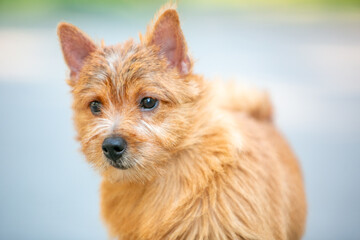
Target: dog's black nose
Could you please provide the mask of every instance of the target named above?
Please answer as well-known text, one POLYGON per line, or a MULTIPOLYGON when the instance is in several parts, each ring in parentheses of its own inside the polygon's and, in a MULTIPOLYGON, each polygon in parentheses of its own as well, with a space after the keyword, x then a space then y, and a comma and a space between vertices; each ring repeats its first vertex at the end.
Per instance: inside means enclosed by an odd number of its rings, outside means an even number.
POLYGON ((123 138, 116 136, 118 137, 109 137, 104 140, 102 145, 102 149, 104 154, 109 160, 116 161, 122 156, 126 149, 126 142, 123 138))

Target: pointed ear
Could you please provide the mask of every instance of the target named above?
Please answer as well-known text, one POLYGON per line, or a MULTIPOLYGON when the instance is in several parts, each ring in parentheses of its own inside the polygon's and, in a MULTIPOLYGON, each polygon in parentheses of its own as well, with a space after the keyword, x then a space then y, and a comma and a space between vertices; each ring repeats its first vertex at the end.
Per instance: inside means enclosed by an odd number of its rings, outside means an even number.
POLYGON ((160 53, 167 58, 170 67, 176 67, 180 73, 180 74, 185 75, 189 73, 191 69, 191 62, 188 56, 187 50, 187 46, 182 31, 180 27, 180 23, 178 15, 176 9, 165 9, 165 11, 160 10, 160 13, 157 18, 155 18, 152 25, 148 27, 148 30, 146 36, 146 45, 157 45, 160 49, 160 53))
POLYGON ((70 76, 74 81, 76 79, 84 63, 86 57, 92 52, 96 50, 96 46, 88 36, 78 28, 71 24, 62 22, 58 25, 57 32, 60 42, 65 61, 71 71, 70 76))

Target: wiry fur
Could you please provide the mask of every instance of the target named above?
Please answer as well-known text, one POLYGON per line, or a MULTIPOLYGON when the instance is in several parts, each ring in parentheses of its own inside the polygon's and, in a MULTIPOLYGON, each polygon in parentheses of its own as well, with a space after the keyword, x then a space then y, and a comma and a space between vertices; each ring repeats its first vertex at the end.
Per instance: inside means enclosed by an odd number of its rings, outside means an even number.
POLYGON ((138 44, 132 40, 113 46, 94 46, 82 32, 70 24, 62 23, 57 27, 66 62, 70 65, 75 61, 76 67, 69 66, 72 71, 69 82, 74 98, 74 120, 83 151, 88 161, 102 174, 101 199, 102 215, 112 237, 126 239, 300 239, 304 230, 306 214, 306 205, 301 173, 297 162, 289 147, 272 122, 272 109, 266 93, 259 90, 207 82, 203 77, 192 72, 192 62, 187 52, 187 47, 178 23, 177 13, 171 5, 161 10, 138 44), (120 170, 112 167, 106 160, 100 148, 104 138, 116 134, 122 136, 129 145, 123 157, 124 164, 130 169, 120 170), (159 106, 154 111, 140 111, 138 102, 147 95, 160 100, 159 106), (162 35, 177 38, 168 44, 175 44, 176 50, 169 55, 161 40, 162 35), (92 116, 88 103, 95 100, 103 104, 101 116, 92 116), (161 20, 164 16, 174 34, 163 32, 161 20), (75 50, 70 46, 78 46, 85 39, 86 49, 81 51, 75 50), (83 51, 88 51, 88 56, 83 58, 83 51), (68 37, 70 33, 82 37, 68 37), (73 45, 70 41, 80 41, 73 45))

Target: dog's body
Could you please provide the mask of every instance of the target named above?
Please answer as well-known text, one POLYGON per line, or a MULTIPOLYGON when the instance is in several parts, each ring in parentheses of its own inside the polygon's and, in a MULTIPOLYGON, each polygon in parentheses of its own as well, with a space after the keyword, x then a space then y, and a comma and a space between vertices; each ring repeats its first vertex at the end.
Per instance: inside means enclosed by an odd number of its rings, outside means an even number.
POLYGON ((171 7, 164 7, 147 30, 146 36, 137 44, 130 40, 121 45, 106 47, 97 47, 87 36, 74 26, 64 23, 60 25, 58 32, 66 61, 71 71, 70 83, 74 97, 74 118, 82 148, 89 162, 98 168, 104 178, 101 189, 101 200, 102 214, 111 236, 121 239, 300 239, 304 230, 306 215, 306 204, 300 169, 292 152, 272 123, 271 106, 266 94, 256 90, 222 86, 205 81, 201 76, 191 73, 192 62, 189 58, 176 11, 171 7), (108 147, 103 145, 109 137, 121 141, 119 157, 109 156, 108 147))
POLYGON ((175 156, 166 173, 150 182, 145 184, 123 183, 114 183, 104 180, 102 186, 102 210, 104 218, 110 227, 110 231, 114 236, 123 235, 127 239, 299 239, 303 231, 303 223, 305 219, 305 207, 302 189, 293 187, 301 184, 301 177, 295 160, 287 145, 271 123, 257 121, 243 114, 225 114, 234 119, 237 124, 226 122, 213 122, 214 126, 197 139, 199 146, 194 146, 175 156), (241 132, 238 136, 232 132, 241 132), (224 134, 218 135, 218 131, 224 134))

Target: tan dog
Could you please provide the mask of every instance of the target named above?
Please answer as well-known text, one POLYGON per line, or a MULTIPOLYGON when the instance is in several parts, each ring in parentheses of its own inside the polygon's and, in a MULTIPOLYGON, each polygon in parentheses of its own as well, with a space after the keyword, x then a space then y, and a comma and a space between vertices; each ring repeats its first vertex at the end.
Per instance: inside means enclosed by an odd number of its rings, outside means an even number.
POLYGON ((71 72, 68 82, 72 88, 73 98, 74 120, 83 151, 88 161, 102 174, 101 199, 102 215, 108 227, 110 236, 121 239, 300 239, 304 231, 306 215, 306 204, 301 173, 297 162, 287 143, 278 132, 271 120, 271 106, 266 95, 259 91, 207 82, 203 77, 192 72, 192 60, 189 55, 176 10, 171 6, 164 6, 149 26, 145 36, 140 36, 140 44, 130 40, 116 46, 96 46, 88 36, 73 25, 62 23, 58 26, 58 32, 65 60, 71 72))

